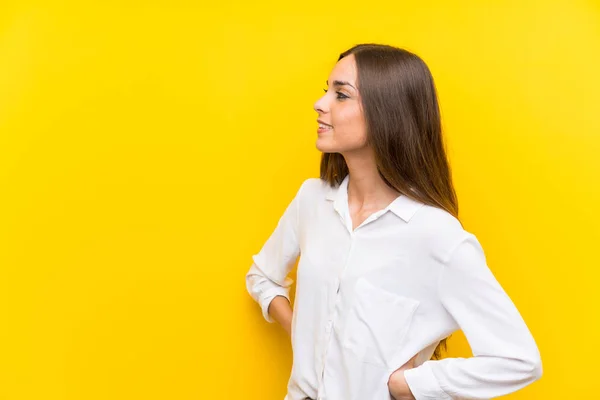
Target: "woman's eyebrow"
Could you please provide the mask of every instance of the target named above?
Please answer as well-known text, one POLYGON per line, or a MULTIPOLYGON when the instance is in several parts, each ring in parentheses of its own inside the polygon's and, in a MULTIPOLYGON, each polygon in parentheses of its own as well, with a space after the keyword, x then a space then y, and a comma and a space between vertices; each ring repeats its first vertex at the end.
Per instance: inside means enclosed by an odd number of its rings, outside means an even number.
MULTIPOLYGON (((334 80, 333 84, 335 85, 333 86, 342 86, 346 85, 351 87, 355 89, 356 91, 356 88, 348 82, 346 81, 334 80)), ((328 85, 329 85, 327 80, 326 83, 328 85)))

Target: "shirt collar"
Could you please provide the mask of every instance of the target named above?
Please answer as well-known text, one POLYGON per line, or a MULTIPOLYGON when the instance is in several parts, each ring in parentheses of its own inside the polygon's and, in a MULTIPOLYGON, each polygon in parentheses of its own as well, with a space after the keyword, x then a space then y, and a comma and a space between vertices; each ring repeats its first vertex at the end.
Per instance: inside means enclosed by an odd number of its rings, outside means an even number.
MULTIPOLYGON (((405 195, 401 195, 388 205, 384 211, 389 210, 408 223, 412 217, 425 204, 417 200, 411 198, 405 195)), ((348 209, 348 198, 347 192, 349 179, 349 175, 346 175, 342 182, 336 187, 327 186, 326 199, 333 202, 333 207, 338 213, 342 214, 348 209)))

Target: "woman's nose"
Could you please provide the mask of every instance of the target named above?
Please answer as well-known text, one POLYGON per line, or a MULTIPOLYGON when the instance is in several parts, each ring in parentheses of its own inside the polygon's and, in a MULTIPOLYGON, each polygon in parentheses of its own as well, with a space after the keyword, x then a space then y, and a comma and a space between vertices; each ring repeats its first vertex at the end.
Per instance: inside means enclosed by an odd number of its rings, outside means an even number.
POLYGON ((325 96, 323 96, 315 102, 313 108, 317 113, 321 114, 326 112, 326 105, 324 99, 325 96))

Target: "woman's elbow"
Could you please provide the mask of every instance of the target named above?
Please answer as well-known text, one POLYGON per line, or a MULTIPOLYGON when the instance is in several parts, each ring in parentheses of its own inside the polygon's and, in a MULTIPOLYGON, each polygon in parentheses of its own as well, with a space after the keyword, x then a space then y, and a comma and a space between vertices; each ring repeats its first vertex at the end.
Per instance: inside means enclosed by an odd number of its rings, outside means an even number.
POLYGON ((534 381, 537 380, 541 379, 541 378, 543 374, 543 369, 541 359, 540 357, 537 357, 532 364, 532 377, 534 381))
POLYGON ((539 353, 540 352, 536 351, 528 357, 523 360, 527 367, 527 373, 529 374, 531 381, 535 381, 540 379, 543 374, 543 370, 541 358, 539 353))

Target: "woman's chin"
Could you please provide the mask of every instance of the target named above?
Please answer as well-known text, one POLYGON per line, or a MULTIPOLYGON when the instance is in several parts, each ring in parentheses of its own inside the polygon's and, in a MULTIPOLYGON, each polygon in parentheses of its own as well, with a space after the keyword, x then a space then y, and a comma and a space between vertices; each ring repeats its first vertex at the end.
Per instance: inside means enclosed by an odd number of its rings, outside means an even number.
POLYGON ((329 153, 336 152, 334 146, 332 146, 328 139, 323 137, 319 137, 316 141, 315 145, 318 150, 325 153, 329 153))

